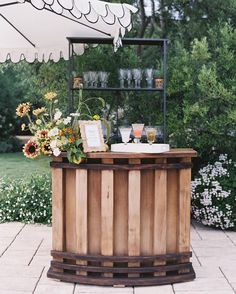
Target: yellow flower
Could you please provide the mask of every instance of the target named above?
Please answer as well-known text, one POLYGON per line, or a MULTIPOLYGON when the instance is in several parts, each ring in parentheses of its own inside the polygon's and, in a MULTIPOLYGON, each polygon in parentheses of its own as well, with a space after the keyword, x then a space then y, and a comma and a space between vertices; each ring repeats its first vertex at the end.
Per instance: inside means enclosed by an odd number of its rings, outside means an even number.
POLYGON ((100 118, 100 116, 96 114, 96 115, 93 116, 94 121, 95 120, 99 120, 100 118))
POLYGON ((51 101, 57 97, 57 94, 54 92, 49 92, 45 94, 44 97, 46 100, 51 101))
POLYGON ((32 140, 30 140, 24 145, 23 150, 23 152, 26 157, 29 158, 33 159, 34 158, 38 157, 40 153, 39 146, 37 142, 32 140))
POLYGON ((32 105, 29 102, 25 103, 19 104, 17 108, 16 107, 16 112, 17 116, 22 117, 26 116, 26 115, 30 110, 30 106, 32 105))
POLYGON ((36 134, 37 138, 42 139, 48 138, 48 130, 44 129, 42 130, 38 130, 36 134))
POLYGON ((33 109, 33 114, 36 116, 38 116, 46 112, 46 108, 44 107, 40 107, 42 108, 38 108, 34 110, 33 109))
POLYGON ((21 125, 21 130, 24 131, 26 127, 26 125, 24 124, 21 125))
POLYGON ((41 149, 41 150, 44 155, 48 155, 52 154, 52 151, 50 145, 50 141, 46 141, 42 144, 41 149))

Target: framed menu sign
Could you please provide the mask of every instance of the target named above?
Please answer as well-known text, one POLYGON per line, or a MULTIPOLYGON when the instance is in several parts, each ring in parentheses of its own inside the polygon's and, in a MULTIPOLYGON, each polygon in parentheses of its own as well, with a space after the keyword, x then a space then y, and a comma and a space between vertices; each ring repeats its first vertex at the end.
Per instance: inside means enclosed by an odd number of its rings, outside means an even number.
POLYGON ((87 152, 91 152, 106 151, 102 132, 102 128, 101 121, 97 120, 93 120, 95 121, 79 121, 80 130, 81 134, 81 137, 83 141, 83 148, 85 153, 87 152))

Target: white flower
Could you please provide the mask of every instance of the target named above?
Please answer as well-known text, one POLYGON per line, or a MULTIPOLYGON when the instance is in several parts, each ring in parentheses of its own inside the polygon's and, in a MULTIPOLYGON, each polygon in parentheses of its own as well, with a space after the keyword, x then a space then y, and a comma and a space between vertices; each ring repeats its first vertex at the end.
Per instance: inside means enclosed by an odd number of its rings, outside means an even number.
POLYGON ((61 118, 62 114, 63 113, 59 110, 57 110, 57 111, 54 115, 54 120, 59 120, 61 118))
POLYGON ((58 156, 61 154, 61 150, 60 152, 59 148, 55 148, 53 151, 53 155, 57 157, 58 156))
POLYGON ((39 119, 37 119, 36 122, 37 125, 39 125, 43 122, 39 119))
POLYGON ((56 127, 55 127, 49 131, 48 136, 50 137, 57 136, 59 133, 59 129, 56 127))
POLYGON ((57 148, 57 140, 52 140, 50 144, 50 147, 53 149, 57 148))
POLYGON ((68 117, 63 120, 63 123, 66 125, 68 125, 71 121, 72 118, 68 116, 68 117))
POLYGON ((80 113, 71 113, 70 115, 74 117, 79 117, 80 115, 80 113))

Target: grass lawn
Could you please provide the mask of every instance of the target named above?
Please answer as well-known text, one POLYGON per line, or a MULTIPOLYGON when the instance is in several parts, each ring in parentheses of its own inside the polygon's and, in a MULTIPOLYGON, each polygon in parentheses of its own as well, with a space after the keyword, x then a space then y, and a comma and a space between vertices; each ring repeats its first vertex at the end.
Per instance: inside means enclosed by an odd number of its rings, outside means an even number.
POLYGON ((8 153, 0 154, 0 178, 2 177, 6 177, 14 179, 25 177, 29 178, 32 175, 37 173, 38 174, 42 174, 51 172, 49 166, 50 158, 46 157, 42 157, 34 159, 28 159, 24 156, 22 152, 18 152, 20 153, 8 153))

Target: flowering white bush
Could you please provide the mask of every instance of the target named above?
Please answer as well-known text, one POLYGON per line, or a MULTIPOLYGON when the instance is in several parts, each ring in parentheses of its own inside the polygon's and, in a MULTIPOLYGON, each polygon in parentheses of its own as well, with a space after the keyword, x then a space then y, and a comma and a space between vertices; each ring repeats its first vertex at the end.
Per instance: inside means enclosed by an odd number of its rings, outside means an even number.
POLYGON ((19 180, 11 181, 4 179, 0 179, 0 222, 19 221, 30 223, 51 223, 51 180, 49 175, 35 175, 29 180, 19 180))
POLYGON ((195 219, 205 225, 223 229, 236 228, 236 163, 229 159, 228 158, 227 154, 222 154, 214 164, 209 164, 198 171, 199 173, 192 183, 192 214, 195 219))

